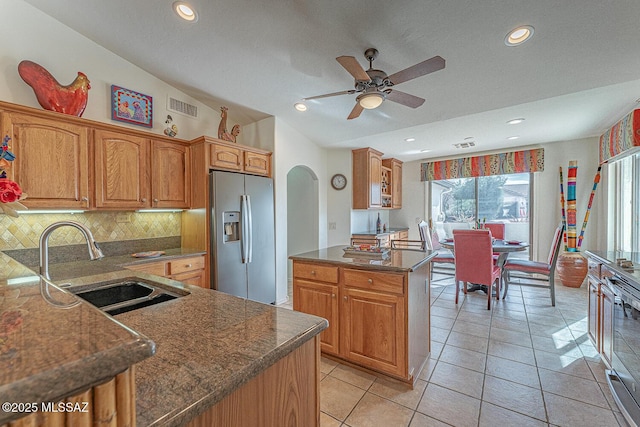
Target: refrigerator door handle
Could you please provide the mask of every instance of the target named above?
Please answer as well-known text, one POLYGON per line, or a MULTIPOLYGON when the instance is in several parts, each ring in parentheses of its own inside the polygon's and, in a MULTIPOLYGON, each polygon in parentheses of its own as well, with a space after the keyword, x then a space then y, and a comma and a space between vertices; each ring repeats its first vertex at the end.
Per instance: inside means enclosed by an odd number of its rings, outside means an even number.
POLYGON ((250 225, 248 217, 248 212, 247 195, 241 195, 241 250, 242 262, 243 264, 248 262, 249 254, 249 238, 250 232, 249 227, 250 225))
POLYGON ((251 199, 249 195, 246 195, 247 212, 248 226, 248 247, 247 254, 248 252, 247 261, 249 264, 252 260, 253 233, 252 216, 251 199))

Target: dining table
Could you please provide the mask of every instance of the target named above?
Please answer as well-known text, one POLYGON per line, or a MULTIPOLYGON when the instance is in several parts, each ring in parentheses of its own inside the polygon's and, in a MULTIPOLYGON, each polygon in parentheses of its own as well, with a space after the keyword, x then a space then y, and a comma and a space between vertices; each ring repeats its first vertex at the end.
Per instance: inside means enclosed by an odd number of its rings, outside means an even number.
MULTIPOLYGON (((494 254, 499 254, 495 264, 502 270, 502 268, 506 262, 509 255, 514 252, 520 252, 526 250, 529 246, 528 242, 513 240, 493 239, 492 248, 494 254)), ((455 249, 453 238, 447 238, 440 240, 440 244, 443 248, 450 249, 453 253, 455 249)), ((467 288, 467 292, 473 292, 479 290, 483 290, 486 294, 487 290, 487 285, 472 284, 467 288)))

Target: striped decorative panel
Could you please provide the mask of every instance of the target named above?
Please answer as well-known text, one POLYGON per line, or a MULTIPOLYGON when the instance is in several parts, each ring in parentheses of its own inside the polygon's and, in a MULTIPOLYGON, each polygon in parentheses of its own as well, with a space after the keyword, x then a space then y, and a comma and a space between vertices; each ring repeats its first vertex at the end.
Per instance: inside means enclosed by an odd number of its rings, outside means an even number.
POLYGON ((544 170, 544 148, 478 156, 422 163, 421 168, 421 180, 424 181, 463 178, 531 172, 540 172, 544 170))
POLYGON ((626 151, 640 146, 640 109, 636 109, 630 113, 617 123, 600 137, 599 147, 600 149, 600 164, 607 162, 612 158, 626 151))

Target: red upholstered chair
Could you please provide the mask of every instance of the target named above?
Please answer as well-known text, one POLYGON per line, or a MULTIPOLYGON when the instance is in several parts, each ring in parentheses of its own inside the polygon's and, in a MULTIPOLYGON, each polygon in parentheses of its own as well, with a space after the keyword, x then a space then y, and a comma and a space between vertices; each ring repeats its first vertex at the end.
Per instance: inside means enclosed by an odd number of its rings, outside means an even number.
POLYGON ((460 282, 464 282, 463 289, 464 293, 467 294, 467 283, 469 282, 487 286, 487 309, 491 309, 492 287, 496 283, 496 299, 500 299, 500 291, 501 273, 500 268, 494 265, 492 249, 492 238, 489 230, 459 230, 453 230, 454 242, 454 253, 456 268, 455 272, 456 292, 455 303, 458 303, 459 286, 460 282))
MULTIPOLYGON (((455 265, 455 261, 453 253, 450 250, 442 248, 439 241, 439 237, 435 229, 428 226, 426 222, 422 221, 419 225, 421 238, 430 242, 432 250, 437 251, 437 255, 431 260, 431 277, 433 277, 434 268, 436 264, 455 265)), ((452 271, 451 267, 446 269, 438 269, 436 272, 440 274, 452 275, 452 271)))
POLYGON ((503 223, 485 223, 484 228, 490 230, 493 238, 500 240, 504 240, 505 232, 505 224, 503 223))
POLYGON ((548 288, 550 289, 551 305, 555 307, 555 283, 554 278, 555 268, 561 244, 564 227, 561 223, 557 228, 555 232, 549 254, 546 262, 540 262, 518 259, 508 259, 503 267, 502 276, 502 280, 504 287, 504 293, 503 298, 506 298, 508 289, 509 283, 525 286, 548 288), (515 275, 512 273, 524 273, 527 275, 515 275), (512 280, 516 278, 521 279, 516 282, 512 280))

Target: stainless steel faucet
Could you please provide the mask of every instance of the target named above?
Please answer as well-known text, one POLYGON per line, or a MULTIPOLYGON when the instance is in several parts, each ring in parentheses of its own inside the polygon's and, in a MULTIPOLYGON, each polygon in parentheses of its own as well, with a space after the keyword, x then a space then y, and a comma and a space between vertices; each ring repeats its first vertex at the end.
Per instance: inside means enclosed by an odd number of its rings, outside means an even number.
POLYGON ((48 261, 48 240, 51 233, 55 230, 63 226, 71 226, 76 228, 82 232, 85 237, 88 246, 90 259, 93 260, 99 259, 105 257, 98 245, 89 229, 82 224, 74 221, 59 221, 48 226, 41 234, 39 242, 40 260, 39 271, 41 275, 50 281, 48 261))

